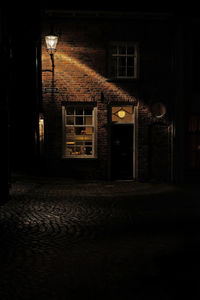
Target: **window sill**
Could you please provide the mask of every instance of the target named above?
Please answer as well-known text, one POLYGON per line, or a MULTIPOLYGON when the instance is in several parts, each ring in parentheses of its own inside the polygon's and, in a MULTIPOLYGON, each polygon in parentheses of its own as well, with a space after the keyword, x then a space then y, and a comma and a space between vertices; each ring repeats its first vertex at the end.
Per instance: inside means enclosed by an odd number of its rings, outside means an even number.
POLYGON ((86 160, 93 160, 91 161, 96 160, 97 160, 97 157, 62 157, 62 160, 83 160, 81 161, 86 160))

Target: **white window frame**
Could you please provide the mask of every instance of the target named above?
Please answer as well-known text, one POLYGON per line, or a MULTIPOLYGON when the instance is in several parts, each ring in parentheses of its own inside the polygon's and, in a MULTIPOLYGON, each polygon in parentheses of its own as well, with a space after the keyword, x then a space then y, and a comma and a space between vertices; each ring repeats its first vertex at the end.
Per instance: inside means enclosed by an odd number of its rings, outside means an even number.
POLYGON ((118 41, 114 41, 110 43, 110 70, 111 78, 122 79, 136 79, 138 78, 138 74, 139 66, 138 68, 139 62, 139 49, 138 42, 126 42, 118 41), (126 61, 125 67, 125 71, 126 75, 123 75, 123 76, 119 74, 119 58, 121 57, 125 57, 126 61), (128 76, 127 73, 128 66, 127 59, 129 57, 133 57, 134 61, 134 67, 133 72, 134 72, 132 76, 128 76), (112 74, 112 61, 115 56, 117 59, 116 73, 114 74, 112 74), (124 54, 120 54, 119 51, 119 47, 122 47, 120 46, 126 47, 126 53, 124 54), (134 53, 130 54, 127 53, 127 50, 129 47, 134 48, 134 53), (117 47, 117 51, 116 53, 112 53, 112 50, 111 50, 113 46, 117 47))
POLYGON ((87 159, 96 158, 96 156, 97 150, 96 152, 97 146, 96 136, 97 124, 96 116, 97 114, 97 108, 93 106, 86 105, 82 104, 84 105, 63 105, 62 108, 62 115, 63 129, 62 156, 64 158, 69 159, 87 159), (75 127, 73 128, 89 127, 93 128, 92 143, 92 154, 90 155, 85 155, 87 154, 81 155, 74 155, 76 154, 71 155, 67 155, 66 152, 66 128, 69 127, 75 127), (76 109, 78 108, 83 109, 91 108, 93 109, 92 114, 92 124, 88 125, 78 125, 76 124, 72 125, 66 124, 66 120, 67 116, 80 117, 85 116, 87 115, 75 115, 77 114, 71 115, 67 115, 66 110, 67 106, 68 107, 76 109))

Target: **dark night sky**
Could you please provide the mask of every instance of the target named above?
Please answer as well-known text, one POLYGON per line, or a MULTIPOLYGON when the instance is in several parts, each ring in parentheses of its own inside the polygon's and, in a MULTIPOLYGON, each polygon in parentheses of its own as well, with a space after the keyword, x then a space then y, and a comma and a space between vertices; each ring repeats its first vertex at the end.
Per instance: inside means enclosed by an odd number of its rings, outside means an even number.
POLYGON ((153 12, 157 13, 159 12, 174 13, 179 16, 187 17, 188 15, 192 15, 199 16, 199 10, 196 3, 191 1, 187 3, 183 1, 179 4, 175 1, 143 1, 145 0, 137 1, 131 1, 126 0, 122 2, 111 0, 109 2, 104 0, 102 1, 95 1, 91 2, 87 0, 81 2, 57 0, 53 1, 48 1, 42 0, 40 1, 23 1, 20 5, 19 1, 18 3, 11 6, 8 2, 7 8, 7 12, 11 29, 15 33, 13 34, 20 33, 26 39, 28 33, 33 34, 37 28, 40 12, 43 9, 75 10, 82 11, 86 10, 97 11, 117 11, 124 12, 122 11, 131 12, 153 12))
POLYGON ((81 2, 77 1, 65 1, 61 0, 49 1, 42 0, 40 1, 28 1, 20 3, 15 4, 10 7, 10 4, 8 5, 9 11, 13 11, 17 18, 17 13, 29 16, 34 15, 37 10, 44 9, 82 10, 108 11, 133 11, 138 12, 142 11, 149 12, 174 12, 185 15, 190 14, 199 15, 199 11, 197 3, 194 1, 171 1, 173 0, 165 1, 154 1, 156 0, 148 1, 147 0, 133 1, 127 0, 122 2, 114 0, 106 1, 105 0, 99 1, 93 1, 86 0, 81 2))

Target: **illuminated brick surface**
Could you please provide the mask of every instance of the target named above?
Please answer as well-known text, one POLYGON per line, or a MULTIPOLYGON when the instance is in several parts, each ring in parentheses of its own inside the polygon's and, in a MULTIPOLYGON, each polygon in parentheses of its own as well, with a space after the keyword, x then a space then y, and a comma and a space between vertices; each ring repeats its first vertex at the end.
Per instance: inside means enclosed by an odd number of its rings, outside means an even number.
POLYGON ((80 170, 87 170, 88 178, 106 178, 109 172, 108 165, 110 146, 108 107, 117 103, 138 105, 138 114, 136 138, 136 178, 146 179, 154 177, 163 180, 169 180, 170 172, 170 115, 171 103, 173 102, 170 39, 172 38, 170 20, 164 20, 128 20, 89 18, 73 18, 59 19, 55 25, 55 30, 61 33, 54 58, 55 66, 54 73, 45 70, 51 69, 51 61, 44 44, 44 36, 48 31, 48 25, 44 23, 42 35, 43 40, 42 47, 42 69, 43 103, 45 122, 45 156, 48 162, 48 167, 52 166, 52 170, 58 169, 63 170, 67 176, 67 169, 76 170, 76 165, 80 164, 80 170), (61 161, 62 153, 62 129, 61 108, 63 103, 87 103, 91 102, 97 106, 98 115, 97 142, 98 148, 96 161, 90 161, 86 163, 82 161, 72 163, 68 161, 61 161), (137 41, 139 45, 139 78, 135 80, 110 81, 108 69, 109 63, 108 53, 109 43, 114 40, 137 41), (154 119, 150 111, 151 102, 163 101, 167 106, 167 115, 161 120, 154 119), (152 139, 156 134, 150 125, 154 123, 162 124, 156 139, 152 139), (58 92, 53 94, 45 92, 45 88, 58 87, 58 92), (161 164, 156 163, 157 149, 161 147, 163 151, 159 153, 161 164))

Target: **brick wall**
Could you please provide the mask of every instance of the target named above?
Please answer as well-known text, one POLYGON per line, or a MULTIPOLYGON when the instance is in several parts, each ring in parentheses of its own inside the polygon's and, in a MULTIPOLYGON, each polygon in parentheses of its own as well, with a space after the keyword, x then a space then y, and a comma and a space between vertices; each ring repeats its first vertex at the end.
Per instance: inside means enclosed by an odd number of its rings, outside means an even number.
MULTIPOLYGON (((43 32, 42 57, 42 70, 43 106, 45 121, 45 156, 54 171, 59 168, 65 175, 69 174, 69 169, 82 170, 79 174, 87 173, 88 177, 106 178, 109 173, 110 146, 109 141, 109 119, 108 106, 114 103, 127 103, 138 106, 137 143, 136 173, 138 178, 147 179, 160 173, 162 169, 165 174, 163 178, 168 177, 169 170, 158 167, 152 168, 154 159, 149 156, 153 153, 154 157, 156 145, 163 142, 163 159, 166 165, 169 165, 169 138, 166 132, 166 126, 160 126, 156 134, 150 130, 153 119, 149 107, 152 100, 169 99, 170 90, 165 80, 169 80, 170 73, 167 61, 170 61, 169 53, 159 54, 160 50, 165 48, 166 44, 162 41, 160 48, 157 40, 158 34, 153 33, 152 40, 157 42, 151 45, 149 53, 149 35, 152 31, 145 22, 139 21, 131 37, 129 27, 136 25, 136 21, 120 22, 116 20, 82 19, 72 19, 66 21, 60 20, 55 27, 62 30, 57 47, 57 51, 54 55, 55 68, 53 73, 47 70, 51 69, 51 61, 44 44, 44 36, 48 31, 48 27, 44 23, 43 32), (62 104, 69 103, 93 103, 97 108, 97 159, 86 160, 80 159, 71 161, 67 160, 61 160, 62 154, 62 104), (141 44, 140 63, 140 80, 124 82, 112 82, 108 80, 108 56, 108 43, 112 40, 117 40, 117 32, 119 36, 118 40, 124 39, 137 41, 141 44), (45 88, 58 88, 58 92, 54 93, 45 92, 45 88), (159 66, 164 57, 164 70, 159 66), (150 149, 153 142, 154 150, 150 149)), ((152 24, 153 29, 158 29, 158 24, 152 24)), ((166 118, 163 123, 169 124, 166 118)), ((167 27, 163 22, 165 31, 167 27)), ((160 156, 162 162, 162 154, 160 156)))

